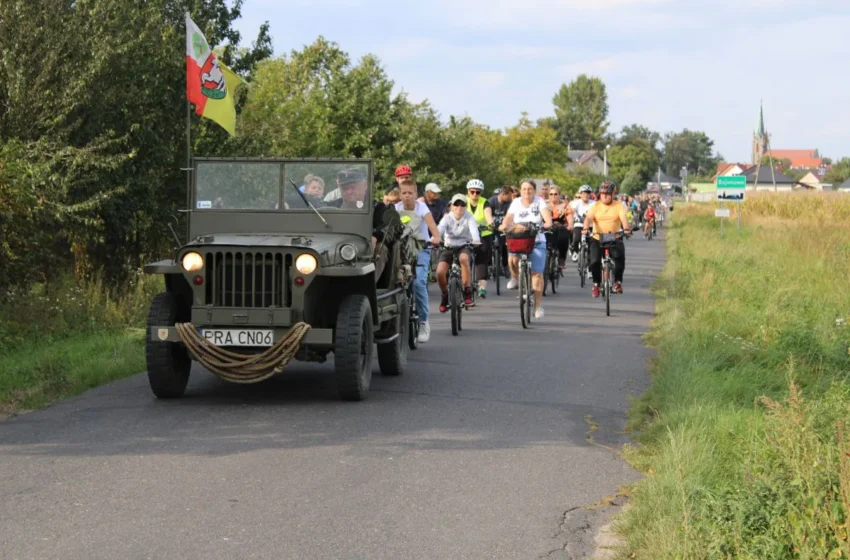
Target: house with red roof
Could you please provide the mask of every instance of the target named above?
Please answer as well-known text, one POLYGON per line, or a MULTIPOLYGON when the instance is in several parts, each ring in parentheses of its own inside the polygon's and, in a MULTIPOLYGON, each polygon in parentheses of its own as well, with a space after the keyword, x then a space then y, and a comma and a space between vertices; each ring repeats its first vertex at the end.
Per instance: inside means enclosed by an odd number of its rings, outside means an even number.
POLYGON ((823 157, 821 158, 817 149, 794 150, 776 149, 770 149, 765 152, 765 155, 770 155, 775 160, 781 160, 786 159, 790 160, 792 169, 818 169, 824 167, 823 157))

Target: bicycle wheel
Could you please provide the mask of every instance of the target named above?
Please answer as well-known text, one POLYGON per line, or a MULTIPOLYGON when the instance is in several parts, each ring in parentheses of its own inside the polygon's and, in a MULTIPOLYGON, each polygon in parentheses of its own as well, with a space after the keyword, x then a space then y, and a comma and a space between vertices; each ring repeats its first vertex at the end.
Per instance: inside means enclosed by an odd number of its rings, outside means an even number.
POLYGON ((500 295, 501 269, 501 249, 499 245, 494 245, 493 264, 493 270, 494 272, 493 277, 496 287, 496 291, 497 295, 500 295))
POLYGON ((587 266, 587 258, 586 251, 582 248, 579 255, 579 263, 580 285, 582 289, 586 286, 587 266))
MULTIPOLYGON (((526 265, 525 274, 528 298, 527 299, 528 302, 525 309, 526 319, 526 323, 530 326, 531 322, 532 312, 536 305, 536 301, 531 279, 530 262, 526 265)), ((545 283, 545 277, 544 279, 544 285, 545 283)))
POLYGON ((411 350, 416 350, 419 345, 418 339, 421 322, 418 313, 418 309, 414 290, 413 289, 413 279, 407 290, 407 295, 410 307, 410 327, 408 330, 408 345, 411 350))
POLYGON ((546 253, 546 257, 543 271, 544 283, 542 295, 544 296, 548 296, 547 289, 548 281, 550 266, 550 257, 551 255, 547 247, 546 253))
POLYGON ((611 274, 610 263, 607 259, 604 265, 603 278, 603 283, 604 297, 606 304, 606 316, 610 316, 610 305, 612 292, 611 291, 611 274))
POLYGON ((460 283, 457 278, 452 278, 450 282, 449 291, 449 298, 451 321, 451 325, 452 335, 457 336, 460 330, 460 305, 462 294, 460 283))
POLYGON ((528 279, 526 274, 527 262, 521 261, 520 263, 519 278, 519 295, 521 320, 523 328, 528 328, 527 310, 530 303, 528 279))
POLYGON ((550 281, 551 283, 552 295, 556 294, 558 285, 559 283, 560 271, 557 253, 553 252, 551 259, 550 281))

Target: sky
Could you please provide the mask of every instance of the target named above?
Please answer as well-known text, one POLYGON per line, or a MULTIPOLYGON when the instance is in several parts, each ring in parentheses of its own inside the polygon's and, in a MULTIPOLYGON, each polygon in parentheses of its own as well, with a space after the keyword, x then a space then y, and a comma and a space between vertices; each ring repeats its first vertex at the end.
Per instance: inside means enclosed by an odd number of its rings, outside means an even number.
POLYGON ((245 0, 238 25, 244 44, 251 43, 263 21, 269 21, 276 56, 301 49, 321 35, 336 43, 356 61, 368 52, 378 56, 398 91, 405 91, 413 102, 427 99, 444 118, 467 115, 496 129, 515 125, 524 111, 533 119, 554 114, 552 99, 559 87, 583 73, 600 77, 607 86, 611 132, 636 122, 663 133, 685 129, 705 131, 727 161, 749 162, 760 102, 764 104, 765 123, 774 149, 819 149, 822 156, 836 158, 850 154, 850 0, 424 0, 417 2, 381 0, 245 0))

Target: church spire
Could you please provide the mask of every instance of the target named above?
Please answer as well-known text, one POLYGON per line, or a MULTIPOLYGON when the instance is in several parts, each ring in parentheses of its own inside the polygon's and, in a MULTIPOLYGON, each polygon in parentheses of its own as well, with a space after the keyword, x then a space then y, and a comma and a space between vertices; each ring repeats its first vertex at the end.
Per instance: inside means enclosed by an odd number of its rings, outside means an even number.
POLYGON ((757 128, 753 135, 752 156, 752 165, 758 165, 765 154, 768 142, 768 137, 764 123, 763 106, 763 102, 760 103, 759 119, 757 128))
POLYGON ((764 119, 763 112, 763 101, 760 105, 759 121, 758 126, 756 132, 756 136, 759 138, 763 138, 765 135, 764 119))

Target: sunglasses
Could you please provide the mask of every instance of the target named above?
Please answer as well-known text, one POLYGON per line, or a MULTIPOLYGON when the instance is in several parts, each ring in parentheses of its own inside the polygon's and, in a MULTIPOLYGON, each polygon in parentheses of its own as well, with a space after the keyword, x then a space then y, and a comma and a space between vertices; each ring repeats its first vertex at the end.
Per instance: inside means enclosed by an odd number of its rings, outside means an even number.
POLYGON ((459 207, 458 206, 462 207, 466 207, 467 206, 466 203, 459 201, 458 201, 453 204, 453 206, 459 207))
POLYGON ((468 190, 468 193, 471 195, 480 195, 482 191, 478 190, 468 190))

